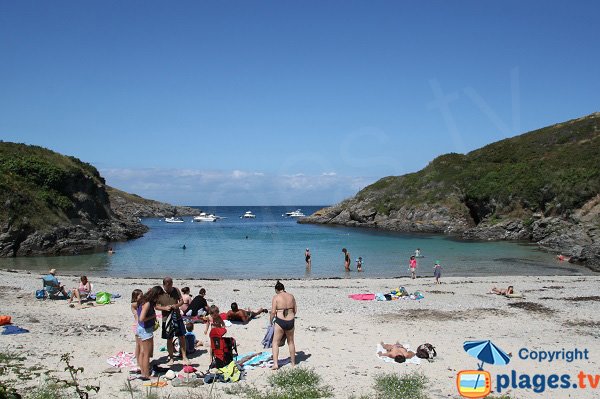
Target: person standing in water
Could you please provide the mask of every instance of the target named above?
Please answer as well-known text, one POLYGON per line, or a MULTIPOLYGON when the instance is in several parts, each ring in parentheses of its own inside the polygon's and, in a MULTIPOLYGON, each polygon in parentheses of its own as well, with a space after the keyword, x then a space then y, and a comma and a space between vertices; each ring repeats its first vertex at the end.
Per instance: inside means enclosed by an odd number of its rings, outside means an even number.
POLYGON ((409 262, 409 266, 411 274, 411 278, 414 279, 416 278, 416 274, 417 262, 415 256, 413 256, 415 255, 411 256, 409 262))
POLYGON ((305 255, 306 268, 309 269, 311 268, 311 254, 309 248, 306 248, 305 255))
POLYGON ((357 273, 358 272, 362 272, 362 257, 358 257, 356 260, 357 273))
POLYGON ((415 257, 420 257, 421 255, 420 247, 419 249, 418 247, 415 251, 415 257))
POLYGON ((344 252, 344 263, 345 271, 350 271, 350 267, 351 259, 349 251, 345 248, 343 248, 342 251, 343 254, 344 252))

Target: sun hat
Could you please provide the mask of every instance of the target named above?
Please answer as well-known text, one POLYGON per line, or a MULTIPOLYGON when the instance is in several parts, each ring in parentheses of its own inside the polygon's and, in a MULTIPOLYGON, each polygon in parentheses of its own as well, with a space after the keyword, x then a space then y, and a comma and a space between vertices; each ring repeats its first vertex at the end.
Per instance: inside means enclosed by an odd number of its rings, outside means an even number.
POLYGON ((192 373, 198 370, 192 366, 187 365, 185 366, 184 366, 182 371, 185 373, 192 373))
POLYGON ((436 259, 435 264, 439 264, 440 262, 441 261, 437 260, 436 259))
POLYGON ((53 268, 49 270, 49 274, 55 275, 54 274, 56 273, 56 269, 53 268))

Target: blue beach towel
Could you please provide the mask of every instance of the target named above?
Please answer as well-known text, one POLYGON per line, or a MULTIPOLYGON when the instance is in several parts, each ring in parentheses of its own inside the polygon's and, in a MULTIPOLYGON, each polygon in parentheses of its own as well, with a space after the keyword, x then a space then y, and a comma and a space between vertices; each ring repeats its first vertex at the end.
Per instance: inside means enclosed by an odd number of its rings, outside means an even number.
POLYGON ((27 333, 30 331, 29 330, 21 328, 17 326, 13 325, 6 325, 8 326, 4 326, 4 331, 3 329, 2 335, 11 335, 18 334, 27 333))

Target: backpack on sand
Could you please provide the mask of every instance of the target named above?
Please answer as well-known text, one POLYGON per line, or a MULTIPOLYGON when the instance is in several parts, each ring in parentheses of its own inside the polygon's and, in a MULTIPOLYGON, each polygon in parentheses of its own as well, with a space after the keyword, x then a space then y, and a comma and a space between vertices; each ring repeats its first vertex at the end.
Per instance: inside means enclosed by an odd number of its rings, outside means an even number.
POLYGON ((419 346, 416 351, 416 356, 422 359, 432 360, 433 358, 437 356, 437 354, 434 346, 428 343, 426 343, 419 346))

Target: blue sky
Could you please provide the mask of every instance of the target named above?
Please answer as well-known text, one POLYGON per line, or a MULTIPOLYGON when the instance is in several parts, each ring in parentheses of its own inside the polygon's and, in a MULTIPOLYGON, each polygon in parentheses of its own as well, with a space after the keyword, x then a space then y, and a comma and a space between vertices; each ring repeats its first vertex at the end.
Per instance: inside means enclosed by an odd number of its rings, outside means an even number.
POLYGON ((110 185, 154 199, 180 204, 217 205, 331 204, 340 201, 382 177, 418 171, 439 154, 470 151, 491 142, 537 128, 600 111, 598 2, 370 1, 176 1, 0 1, 0 140, 40 145, 94 164, 110 185))

